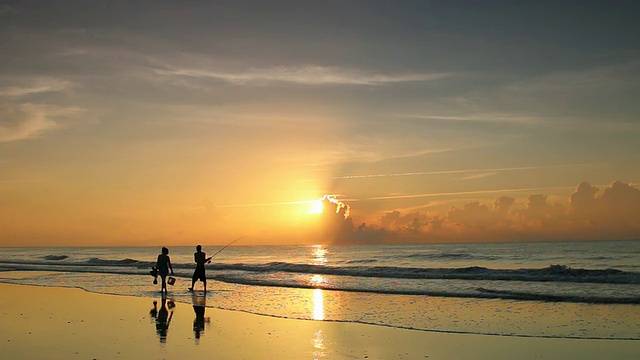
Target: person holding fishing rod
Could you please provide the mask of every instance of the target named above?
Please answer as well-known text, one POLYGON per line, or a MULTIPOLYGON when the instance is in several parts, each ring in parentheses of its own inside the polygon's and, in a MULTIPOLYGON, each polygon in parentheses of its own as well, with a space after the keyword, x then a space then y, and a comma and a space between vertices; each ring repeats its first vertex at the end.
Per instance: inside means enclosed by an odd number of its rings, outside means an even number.
POLYGON ((201 280, 203 283, 205 293, 207 289, 206 275, 205 270, 205 264, 210 261, 212 257, 206 258, 206 253, 202 251, 202 246, 197 244, 196 249, 197 250, 194 254, 194 260, 196 264, 196 268, 193 274, 192 279, 192 284, 189 290, 193 291, 195 284, 197 280, 201 280))
POLYGON ((199 280, 203 282, 204 290, 206 293, 207 289, 207 285, 205 269, 205 264, 210 262, 212 258, 218 254, 227 247, 234 243, 242 238, 242 237, 233 241, 222 248, 212 256, 208 258, 206 257, 206 253, 202 251, 202 246, 197 244, 196 249, 197 250, 194 254, 194 260, 196 264, 196 268, 193 274, 192 279, 192 284, 188 291, 194 291, 195 282, 199 280))

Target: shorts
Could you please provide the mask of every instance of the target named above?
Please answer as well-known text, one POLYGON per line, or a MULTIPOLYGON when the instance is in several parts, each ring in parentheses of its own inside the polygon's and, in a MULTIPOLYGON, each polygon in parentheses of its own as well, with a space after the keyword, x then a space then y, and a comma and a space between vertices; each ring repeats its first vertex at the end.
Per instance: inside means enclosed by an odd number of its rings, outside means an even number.
POLYGON ((205 269, 203 268, 196 268, 193 274, 192 280, 195 281, 197 280, 206 281, 205 269))
POLYGON ((158 274, 159 276, 164 277, 168 276, 169 272, 168 268, 158 268, 158 274))

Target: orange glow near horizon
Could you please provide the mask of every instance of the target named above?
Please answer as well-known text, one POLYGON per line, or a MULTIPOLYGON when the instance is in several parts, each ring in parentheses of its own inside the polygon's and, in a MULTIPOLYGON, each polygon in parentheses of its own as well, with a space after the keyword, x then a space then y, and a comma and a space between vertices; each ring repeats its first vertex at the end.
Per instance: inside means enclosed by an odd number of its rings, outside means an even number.
MULTIPOLYGON (((253 6, 231 1, 225 6, 196 1, 154 6, 155 12, 129 2, 93 11, 61 6, 55 1, 14 1, 0 4, 0 21, 4 52, 13 56, 0 67, 0 247, 33 247, 222 246, 243 235, 242 246, 301 246, 305 253, 311 244, 351 245, 561 241, 640 240, 639 105, 632 94, 640 91, 635 20, 636 3, 580 8, 581 22, 567 19, 584 40, 579 47, 556 20, 556 13, 573 13, 571 3, 556 1, 557 11, 541 11, 536 3, 510 7, 483 4, 461 10, 445 1, 394 7, 342 2, 314 5, 322 9, 310 12, 300 1, 284 6, 264 6, 258 19, 253 6), (518 17, 525 11, 531 14, 521 25, 526 31, 513 33, 511 23, 488 20, 518 17), (336 31, 326 31, 326 10, 332 15, 355 14, 350 21, 335 20, 336 31), (305 32, 285 31, 277 24, 286 12, 287 28, 305 28, 305 32), (226 34, 225 41, 212 43, 208 37, 192 34, 226 34), (424 27, 426 13, 438 14, 438 21, 424 27), (555 61, 559 53, 575 66, 555 61), (125 13, 137 21, 120 21, 125 13), (473 26, 462 19, 472 13, 473 26), (510 46, 498 46, 507 36, 510 46)), ((306 263, 312 264, 310 253, 304 254, 306 263)))
MULTIPOLYGON (((202 243, 206 245, 224 245, 226 240, 244 235, 243 245, 306 245, 331 242, 328 238, 338 232, 339 240, 348 243, 406 243, 565 240, 569 233, 574 240, 638 239, 640 188, 633 183, 615 181, 609 185, 592 185, 583 181, 572 191, 549 188, 459 193, 431 193, 408 197, 362 198, 343 190, 337 195, 325 195, 312 201, 318 193, 316 184, 291 189, 254 202, 250 196, 236 198, 237 202, 218 205, 226 199, 197 203, 198 194, 164 195, 167 205, 148 200, 161 196, 139 191, 128 203, 114 195, 106 198, 98 208, 93 201, 82 201, 71 194, 58 195, 45 201, 32 199, 25 184, 12 185, 16 207, 0 207, 0 218, 6 220, 0 230, 0 246, 143 246, 158 245, 181 246, 202 243), (464 199, 443 199, 456 194, 470 196, 464 199), (444 198, 426 203, 426 195, 444 198), (351 205, 356 210, 351 217, 351 205), (547 191, 536 194, 534 190, 547 191)), ((310 247, 309 263, 325 264, 329 250, 316 244, 310 247)))

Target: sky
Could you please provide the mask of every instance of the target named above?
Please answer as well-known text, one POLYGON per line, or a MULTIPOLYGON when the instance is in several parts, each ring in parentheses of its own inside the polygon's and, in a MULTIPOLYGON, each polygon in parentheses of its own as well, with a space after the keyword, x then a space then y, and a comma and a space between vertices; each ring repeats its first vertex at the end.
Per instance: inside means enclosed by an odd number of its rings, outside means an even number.
POLYGON ((640 21, 640 3, 633 1, 92 1, 0 1, 0 246, 164 245, 225 244, 242 235, 244 244, 399 243, 640 239, 640 21))

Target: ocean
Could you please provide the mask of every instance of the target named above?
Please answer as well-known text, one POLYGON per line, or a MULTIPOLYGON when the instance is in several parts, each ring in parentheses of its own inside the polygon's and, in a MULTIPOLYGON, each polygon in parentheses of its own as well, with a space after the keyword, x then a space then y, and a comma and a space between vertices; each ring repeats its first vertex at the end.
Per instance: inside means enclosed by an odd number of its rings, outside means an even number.
MULTIPOLYGON (((177 302, 285 318, 362 323, 427 331, 515 336, 614 339, 640 339, 640 241, 602 241, 598 242, 560 242, 325 246, 230 246, 218 253, 207 267, 208 293, 190 291, 194 247, 170 247, 170 255, 177 281, 169 290, 168 297, 177 302)), ((80 288, 90 292, 141 297, 160 298, 159 285, 153 285, 149 271, 160 251, 159 247, 67 247, 45 248, 0 248, 0 282, 30 285, 80 288)), ((204 246, 203 250, 211 255, 222 249, 218 246, 204 246)))

